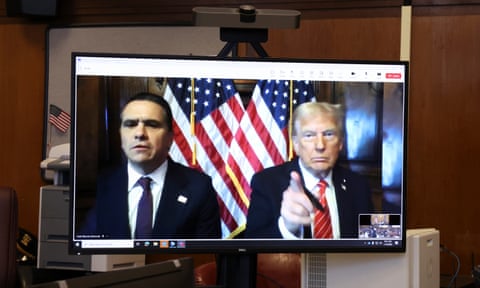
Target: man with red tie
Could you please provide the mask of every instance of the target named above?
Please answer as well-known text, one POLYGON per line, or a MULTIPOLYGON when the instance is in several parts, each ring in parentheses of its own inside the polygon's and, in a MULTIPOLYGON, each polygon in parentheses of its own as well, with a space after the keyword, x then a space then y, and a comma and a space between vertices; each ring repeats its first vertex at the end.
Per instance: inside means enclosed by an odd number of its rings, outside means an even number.
POLYGON ((370 187, 367 181, 360 175, 337 164, 338 157, 343 148, 344 132, 344 114, 342 106, 323 102, 308 102, 298 106, 293 115, 292 143, 296 156, 293 160, 277 166, 268 168, 255 174, 252 178, 251 183, 252 192, 245 233, 245 238, 280 238, 291 239, 314 238, 358 238, 358 214, 368 214, 374 211, 370 187))

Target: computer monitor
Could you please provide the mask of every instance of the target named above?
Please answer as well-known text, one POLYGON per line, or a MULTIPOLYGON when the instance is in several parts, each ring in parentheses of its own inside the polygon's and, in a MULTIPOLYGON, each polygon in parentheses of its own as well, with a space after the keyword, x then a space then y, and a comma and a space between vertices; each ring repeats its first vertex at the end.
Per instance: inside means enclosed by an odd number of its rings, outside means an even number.
POLYGON ((224 253, 243 254, 267 252, 405 252, 406 149, 408 72, 408 63, 400 61, 369 61, 257 58, 231 58, 225 57, 121 54, 75 52, 72 56, 72 69, 71 194, 71 221, 70 246, 72 253, 224 253), (140 91, 148 91, 166 98, 173 111, 175 137, 169 155, 172 160, 202 171, 212 178, 220 211, 222 235, 214 239, 199 239, 187 236, 162 237, 150 239, 133 239, 129 236, 116 239, 107 233, 85 234, 81 232, 81 226, 98 193, 96 184, 101 171, 115 165, 122 165, 125 159, 120 147, 119 133, 121 109, 127 98, 140 91), (243 237, 251 198, 250 179, 255 172, 289 161, 294 155, 289 134, 291 127, 290 118, 298 104, 309 101, 326 102, 341 104, 345 111, 345 140, 338 164, 366 178, 372 192, 373 210, 354 215, 355 236, 332 239, 276 239, 265 237, 243 237))

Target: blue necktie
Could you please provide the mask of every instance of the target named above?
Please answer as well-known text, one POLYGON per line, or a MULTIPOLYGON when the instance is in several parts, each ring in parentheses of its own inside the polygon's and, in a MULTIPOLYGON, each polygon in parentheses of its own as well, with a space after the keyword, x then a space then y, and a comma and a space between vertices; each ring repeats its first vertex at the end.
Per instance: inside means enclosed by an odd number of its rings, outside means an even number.
POLYGON ((138 180, 139 185, 143 188, 143 193, 141 198, 138 204, 137 211, 137 217, 135 235, 135 239, 150 239, 152 232, 152 225, 153 203, 152 196, 150 186, 151 179, 147 177, 143 177, 138 180))

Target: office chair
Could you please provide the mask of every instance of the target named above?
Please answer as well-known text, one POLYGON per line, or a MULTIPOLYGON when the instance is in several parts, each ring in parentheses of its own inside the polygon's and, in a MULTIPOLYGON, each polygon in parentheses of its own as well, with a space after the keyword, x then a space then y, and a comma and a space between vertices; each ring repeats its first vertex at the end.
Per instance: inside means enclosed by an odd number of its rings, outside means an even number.
POLYGON ((18 228, 18 224, 17 220, 18 214, 18 202, 16 192, 12 187, 0 186, 0 287, 10 288, 16 286, 16 243, 18 228))

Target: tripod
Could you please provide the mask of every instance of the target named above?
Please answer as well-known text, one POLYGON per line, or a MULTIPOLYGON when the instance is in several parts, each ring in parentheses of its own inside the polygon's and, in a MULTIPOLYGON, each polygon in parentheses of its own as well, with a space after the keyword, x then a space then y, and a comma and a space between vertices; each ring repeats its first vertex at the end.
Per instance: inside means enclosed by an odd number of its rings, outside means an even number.
POLYGON ((217 56, 220 57, 227 57, 231 53, 231 57, 238 57, 238 44, 243 42, 244 43, 249 43, 260 57, 263 58, 269 57, 267 53, 260 43, 268 41, 268 29, 260 28, 256 29, 240 28, 226 28, 220 27, 220 39, 225 42, 227 42, 217 56))

